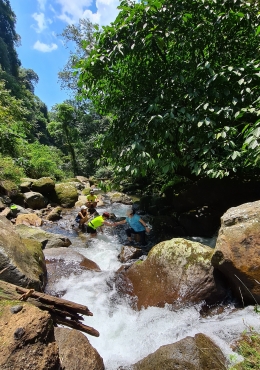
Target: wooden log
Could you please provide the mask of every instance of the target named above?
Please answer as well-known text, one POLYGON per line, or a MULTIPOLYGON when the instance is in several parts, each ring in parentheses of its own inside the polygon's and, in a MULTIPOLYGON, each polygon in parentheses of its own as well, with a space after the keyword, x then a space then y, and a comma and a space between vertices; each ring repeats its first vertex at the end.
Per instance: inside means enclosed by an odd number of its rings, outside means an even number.
POLYGON ((44 310, 48 311, 53 314, 56 315, 56 314, 61 316, 65 318, 69 317, 70 318, 74 320, 84 320, 83 316, 80 316, 79 314, 72 312, 56 309, 58 308, 52 305, 48 305, 38 301, 38 300, 33 298, 29 298, 28 301, 29 302, 31 303, 42 310, 44 310))
POLYGON ((99 337, 99 332, 95 329, 91 327, 85 325, 80 322, 79 322, 72 320, 64 320, 64 318, 57 316, 55 316, 55 321, 59 324, 67 326, 77 330, 79 330, 86 333, 96 337, 99 337))
MULTIPOLYGON (((93 316, 93 313, 90 312, 87 306, 86 306, 79 304, 60 298, 41 293, 35 291, 35 292, 31 293, 30 297, 36 298, 41 302, 57 306, 66 307, 66 309, 71 310, 71 311, 80 313, 87 316, 93 316)), ((16 291, 21 294, 23 294, 28 293, 29 289, 27 289, 20 287, 16 286, 16 291)))
POLYGON ((95 329, 84 324, 79 321, 84 319, 78 313, 89 316, 93 316, 86 306, 82 305, 66 300, 45 294, 36 292, 32 289, 26 289, 0 280, 0 299, 19 300, 22 294, 23 299, 28 301, 36 306, 40 309, 47 310, 50 314, 55 325, 56 324, 60 324, 86 333, 99 338, 99 332, 95 329))

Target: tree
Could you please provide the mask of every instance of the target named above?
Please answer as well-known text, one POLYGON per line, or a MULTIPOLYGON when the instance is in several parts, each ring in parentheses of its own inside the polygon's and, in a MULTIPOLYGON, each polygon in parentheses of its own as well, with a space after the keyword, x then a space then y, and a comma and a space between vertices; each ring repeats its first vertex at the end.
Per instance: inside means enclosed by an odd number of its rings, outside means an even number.
POLYGON ((9 0, 0 0, 0 65, 3 70, 14 76, 18 76, 18 69, 20 65, 20 61, 16 52, 15 47, 19 45, 20 40, 20 36, 16 33, 15 29, 16 17, 14 13, 11 8, 9 0))
POLYGON ((48 130, 50 134, 64 146, 62 150, 70 154, 74 176, 78 175, 78 169, 76 157, 73 143, 77 140, 77 131, 74 125, 75 120, 75 116, 73 107, 65 103, 55 105, 53 110, 56 117, 56 121, 52 121, 48 126, 48 130))
POLYGON ((26 136, 30 129, 30 124, 27 123, 25 118, 28 112, 24 106, 22 101, 15 98, 16 97, 11 96, 10 91, 5 88, 4 82, 0 81, 0 153, 5 155, 9 155, 15 157, 18 153, 18 147, 20 142, 25 140, 26 136))
POLYGON ((88 58, 82 59, 77 66, 80 72, 79 86, 83 90, 82 97, 91 99, 99 114, 111 115, 113 119, 108 131, 102 138, 99 145, 123 178, 127 175, 144 175, 148 172, 158 175, 165 174, 170 177, 175 173, 201 175, 213 177, 227 176, 237 171, 245 174, 259 169, 260 106, 259 108, 260 82, 259 64, 260 60, 259 48, 260 42, 259 9, 257 1, 233 0, 216 1, 212 0, 174 0, 150 0, 138 2, 123 1, 119 7, 120 12, 114 23, 95 34, 96 42, 92 45, 86 43, 84 47, 91 46, 91 52, 88 58))
POLYGON ((88 56, 88 51, 86 48, 82 48, 81 45, 83 40, 87 40, 91 46, 93 45, 94 39, 93 35, 95 27, 90 21, 89 19, 80 19, 78 24, 74 25, 68 25, 64 30, 61 35, 63 38, 66 46, 73 45, 68 61, 61 72, 58 73, 58 74, 62 89, 66 89, 71 90, 74 95, 78 93, 78 85, 77 87, 78 75, 74 67, 80 59, 88 56))

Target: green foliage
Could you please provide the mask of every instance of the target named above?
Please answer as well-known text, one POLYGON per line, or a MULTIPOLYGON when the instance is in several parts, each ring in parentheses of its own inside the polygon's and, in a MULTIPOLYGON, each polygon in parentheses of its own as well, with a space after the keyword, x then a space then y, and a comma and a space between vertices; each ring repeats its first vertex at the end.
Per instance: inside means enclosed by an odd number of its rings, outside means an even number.
POLYGON ((16 76, 18 75, 18 69, 20 65, 20 61, 19 61, 15 47, 19 44, 20 38, 18 34, 16 33, 15 29, 16 17, 14 13, 11 8, 9 0, 0 0, 0 65, 2 69, 11 75, 16 76))
POLYGON ((96 171, 94 176, 98 179, 100 178, 104 178, 106 179, 111 178, 113 174, 113 170, 111 166, 107 166, 109 167, 99 167, 97 171, 96 171))
POLYGON ((59 180, 67 176, 71 176, 71 172, 69 170, 66 166, 66 161, 68 162, 64 156, 61 151, 54 147, 40 144, 37 142, 32 143, 24 145, 23 148, 20 148, 20 157, 16 159, 16 163, 25 169, 26 175, 33 178, 38 178, 46 176, 49 176, 57 180, 59 180))
POLYGON ((14 183, 18 184, 20 180, 20 178, 25 177, 25 173, 23 169, 18 165, 15 162, 11 157, 5 157, 0 154, 0 181, 7 180, 13 181, 14 183))
POLYGON ((260 334, 256 332, 251 332, 242 335, 238 345, 238 353, 242 356, 244 357, 244 361, 230 368, 230 370, 254 370, 252 369, 258 370, 260 367, 260 334))
POLYGON ((123 178, 127 176, 145 175, 148 171, 171 177, 173 173, 182 173, 221 178, 236 173, 251 173, 259 169, 259 137, 260 53, 259 10, 257 1, 227 1, 203 0, 189 1, 152 0, 137 2, 123 1, 119 7, 120 12, 114 23, 95 33, 96 44, 84 44, 91 50, 89 58, 82 59, 77 65, 81 72, 79 85, 83 91, 82 96, 90 99, 99 113, 113 117, 109 130, 99 138, 100 147, 109 163, 115 166, 118 174, 123 178))
POLYGON ((15 98, 11 96, 10 91, 6 90, 5 87, 4 82, 0 81, 0 153, 13 156, 17 155, 17 147, 20 142, 24 140, 25 136, 29 129, 29 125, 25 120, 25 116, 28 112, 24 107, 22 101, 15 98))

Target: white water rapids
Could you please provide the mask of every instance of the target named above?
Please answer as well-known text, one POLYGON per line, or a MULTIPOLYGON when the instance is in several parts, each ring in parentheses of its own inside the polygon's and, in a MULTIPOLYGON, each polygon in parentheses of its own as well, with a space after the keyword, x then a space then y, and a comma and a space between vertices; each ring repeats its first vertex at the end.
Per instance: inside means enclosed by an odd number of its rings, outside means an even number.
MULTIPOLYGON (((120 366, 127 366, 135 363, 156 350, 163 345, 173 343, 188 336, 193 336, 197 333, 203 333, 209 336, 223 351, 227 359, 236 362, 242 358, 232 352, 231 345, 244 330, 260 330, 260 316, 254 312, 254 307, 250 306, 243 309, 236 310, 232 304, 224 308, 220 314, 211 315, 207 317, 201 316, 200 311, 201 305, 185 308, 178 310, 173 310, 170 305, 164 308, 151 307, 140 311, 135 311, 129 307, 126 300, 119 298, 114 288, 106 284, 121 265, 117 258, 122 246, 119 241, 116 229, 106 227, 104 234, 99 233, 97 238, 86 242, 86 234, 81 233, 77 236, 71 232, 66 234, 72 242, 71 248, 98 264, 103 272, 86 271, 79 275, 73 274, 56 282, 52 289, 59 291, 66 291, 64 298, 87 306, 92 313, 94 317, 85 317, 84 323, 98 330, 100 334, 98 338, 87 335, 90 342, 97 350, 103 359, 106 370, 115 370, 120 366)), ((127 206, 116 204, 116 205, 98 209, 99 214, 106 210, 114 213, 118 217, 125 216, 127 206)), ((52 232, 62 232, 57 229, 52 232)))

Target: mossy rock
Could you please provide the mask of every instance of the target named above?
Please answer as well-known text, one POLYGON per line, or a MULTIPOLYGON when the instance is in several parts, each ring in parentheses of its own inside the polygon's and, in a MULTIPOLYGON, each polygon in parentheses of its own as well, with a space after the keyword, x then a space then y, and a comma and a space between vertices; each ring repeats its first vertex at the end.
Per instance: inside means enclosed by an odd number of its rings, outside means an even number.
POLYGON ((45 194, 49 194, 54 192, 55 187, 55 183, 52 178, 48 177, 43 177, 41 178, 36 180, 32 182, 31 189, 33 191, 38 192, 45 195, 45 194))
POLYGON ((78 193, 76 187, 70 183, 61 183, 55 185, 55 191, 59 202, 62 207, 68 208, 73 207, 78 199, 78 193))

